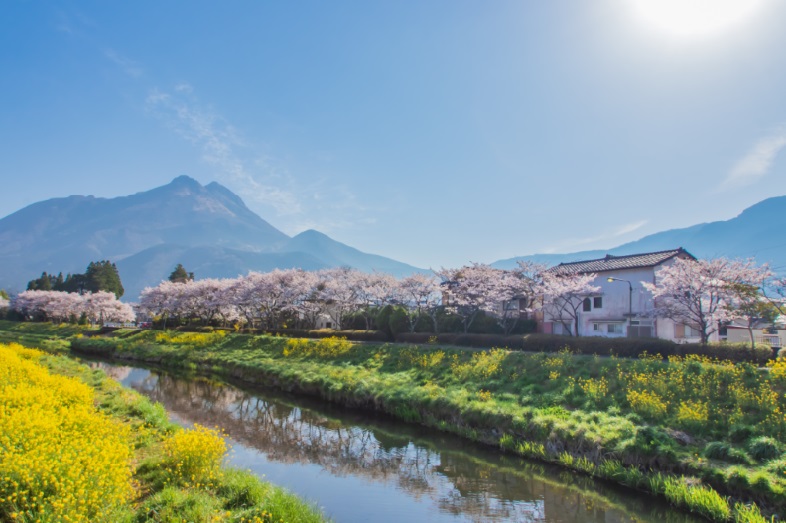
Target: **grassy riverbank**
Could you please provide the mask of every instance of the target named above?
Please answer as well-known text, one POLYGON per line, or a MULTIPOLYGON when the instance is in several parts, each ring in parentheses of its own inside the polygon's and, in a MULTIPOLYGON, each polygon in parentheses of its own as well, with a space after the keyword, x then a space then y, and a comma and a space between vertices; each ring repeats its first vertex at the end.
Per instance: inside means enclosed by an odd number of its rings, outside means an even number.
POLYGON ((380 344, 354 344, 340 340, 306 340, 213 333, 118 332, 111 337, 88 338, 76 333, 69 339, 74 349, 95 354, 218 372, 251 382, 324 397, 341 404, 384 411, 404 420, 430 425, 525 456, 556 463, 591 476, 612 480, 665 498, 676 505, 717 521, 768 521, 758 514, 760 507, 767 514, 785 513, 786 461, 780 441, 786 440, 786 420, 781 406, 786 384, 786 361, 762 370, 748 364, 719 363, 699 358, 675 358, 667 362, 654 357, 631 360, 561 354, 525 354, 501 350, 477 351, 380 344))
POLYGON ((204 522, 224 521, 231 522, 319 522, 325 520, 316 510, 286 491, 259 480, 251 473, 221 466, 227 446, 218 432, 202 427, 184 430, 169 422, 163 408, 108 378, 101 371, 93 370, 66 357, 24 348, 19 345, 1 344, 0 350, 0 522, 61 521, 148 522, 181 521, 204 522))

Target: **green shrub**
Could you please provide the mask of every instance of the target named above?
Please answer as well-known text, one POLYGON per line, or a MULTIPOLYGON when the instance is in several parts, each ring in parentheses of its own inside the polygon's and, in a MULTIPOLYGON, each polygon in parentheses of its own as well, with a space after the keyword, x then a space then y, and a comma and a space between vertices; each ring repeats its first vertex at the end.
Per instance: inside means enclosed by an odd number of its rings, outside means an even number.
POLYGON ((751 440, 748 445, 748 452, 752 458, 759 462, 769 461, 780 456, 782 452, 781 446, 774 438, 763 436, 751 440))
POLYGON ((736 466, 729 469, 727 475, 727 486, 734 491, 741 492, 747 492, 751 486, 751 482, 747 471, 740 467, 736 466))
POLYGON ((786 477, 786 458, 782 457, 779 459, 771 461, 767 464, 766 469, 770 472, 781 478, 786 477))
POLYGON ((733 425, 729 431, 729 440, 734 443, 742 443, 748 440, 754 433, 753 427, 746 425, 733 425))
POLYGON ((482 312, 477 314, 469 330, 470 333, 482 335, 489 334, 502 334, 502 329, 494 317, 493 317, 482 312))
POLYGON ((388 331, 391 336, 391 338, 402 332, 408 332, 410 327, 408 316, 404 309, 400 307, 396 307, 390 315, 388 322, 388 331))
POLYGON ((724 461, 731 463, 745 464, 749 462, 748 456, 742 451, 733 447, 727 443, 723 442, 715 441, 707 444, 703 452, 704 456, 709 459, 724 461))

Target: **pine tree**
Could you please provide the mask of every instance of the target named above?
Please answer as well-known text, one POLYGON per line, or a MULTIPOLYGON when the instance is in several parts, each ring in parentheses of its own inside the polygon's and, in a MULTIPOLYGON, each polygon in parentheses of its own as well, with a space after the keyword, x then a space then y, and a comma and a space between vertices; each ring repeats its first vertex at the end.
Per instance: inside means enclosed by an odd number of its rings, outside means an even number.
POLYGON ((113 292, 118 299, 123 295, 124 291, 116 265, 108 260, 104 260, 99 262, 91 262, 88 266, 85 275, 85 290, 92 292, 102 291, 113 292))
POLYGON ((186 271, 182 264, 178 263, 177 265, 170 275, 168 279, 172 282, 177 283, 184 283, 194 279, 194 273, 186 271))
POLYGON ((53 290, 53 277, 43 271, 40 278, 29 281, 27 286, 27 290, 39 290, 46 291, 53 290))

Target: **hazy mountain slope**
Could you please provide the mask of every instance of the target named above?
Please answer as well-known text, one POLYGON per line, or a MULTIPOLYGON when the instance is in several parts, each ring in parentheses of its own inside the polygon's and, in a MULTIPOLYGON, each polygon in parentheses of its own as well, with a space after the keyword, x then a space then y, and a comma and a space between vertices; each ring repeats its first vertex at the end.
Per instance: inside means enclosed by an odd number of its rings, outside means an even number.
POLYGON ((330 266, 350 266, 366 272, 378 271, 392 274, 396 276, 406 276, 423 270, 410 265, 387 258, 382 256, 364 253, 347 245, 332 239, 326 235, 314 230, 307 230, 293 237, 281 247, 281 251, 306 253, 318 258, 330 266))
POLYGON ((197 279, 235 277, 251 271, 267 272, 277 268, 301 268, 307 270, 316 270, 330 266, 310 255, 303 253, 263 253, 237 250, 212 246, 186 247, 168 244, 152 247, 118 262, 118 268, 126 288, 126 294, 135 299, 144 287, 154 285, 167 278, 177 264, 182 263, 189 272, 194 272, 197 279))
POLYGON ((606 254, 621 255, 666 250, 681 246, 696 256, 702 258, 720 257, 741 258, 755 257, 758 263, 768 263, 781 272, 786 272, 786 238, 783 233, 786 229, 786 195, 764 200, 742 211, 737 217, 727 220, 695 225, 690 227, 659 232, 608 250, 597 250, 563 254, 539 254, 512 258, 493 262, 495 267, 512 268, 518 260, 532 260, 552 265, 562 262, 599 258, 606 254))

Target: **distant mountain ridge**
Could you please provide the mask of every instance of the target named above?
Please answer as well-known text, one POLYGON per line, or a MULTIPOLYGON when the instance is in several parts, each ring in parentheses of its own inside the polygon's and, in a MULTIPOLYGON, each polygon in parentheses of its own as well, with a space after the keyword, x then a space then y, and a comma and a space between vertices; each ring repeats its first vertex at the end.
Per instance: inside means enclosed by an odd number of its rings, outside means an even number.
POLYGON ((191 177, 179 176, 166 185, 132 195, 113 198, 98 198, 91 196, 72 196, 47 200, 30 205, 0 220, 0 288, 22 290, 28 281, 43 272, 83 272, 88 262, 106 259, 116 262, 129 300, 134 300, 145 286, 154 285, 167 276, 177 263, 182 263, 199 277, 234 277, 252 270, 268 271, 277 268, 297 267, 309 270, 344 265, 367 271, 378 270, 400 275, 421 271, 415 267, 384 257, 365 253, 336 241, 317 231, 306 231, 292 238, 277 229, 246 207, 241 198, 216 182, 203 186, 191 177))
POLYGON ((559 263, 600 258, 607 254, 622 255, 660 251, 682 247, 698 258, 726 257, 731 258, 755 258, 758 263, 768 263, 777 272, 786 274, 786 195, 766 199, 744 210, 737 217, 727 220, 700 224, 689 227, 658 232, 608 250, 592 250, 561 254, 537 254, 517 257, 496 261, 492 265, 499 268, 513 268, 520 259, 555 265, 559 263))

